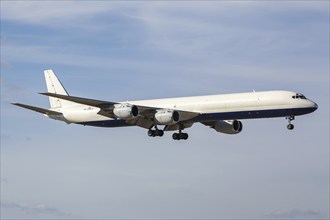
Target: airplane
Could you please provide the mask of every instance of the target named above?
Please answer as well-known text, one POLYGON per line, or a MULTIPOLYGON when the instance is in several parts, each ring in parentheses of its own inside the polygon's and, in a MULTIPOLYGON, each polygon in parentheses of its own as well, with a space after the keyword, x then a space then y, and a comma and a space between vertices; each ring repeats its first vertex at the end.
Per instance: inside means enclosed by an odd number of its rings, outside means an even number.
POLYGON ((174 98, 148 100, 119 102, 105 101, 72 96, 69 95, 53 71, 49 69, 44 71, 45 80, 47 88, 47 92, 38 94, 48 96, 51 108, 46 109, 19 103, 12 103, 12 104, 41 113, 50 118, 64 122, 90 126, 109 127, 137 126, 148 130, 147 134, 151 137, 163 136, 165 131, 179 131, 171 136, 175 140, 188 140, 188 134, 181 132, 185 129, 190 128, 193 124, 198 122, 207 126, 218 132, 228 134, 237 134, 241 132, 243 128, 242 119, 286 117, 288 121, 287 129, 291 130, 295 127, 291 122, 298 116, 314 112, 319 107, 316 103, 308 99, 300 93, 288 91, 271 91, 240 93, 174 98))

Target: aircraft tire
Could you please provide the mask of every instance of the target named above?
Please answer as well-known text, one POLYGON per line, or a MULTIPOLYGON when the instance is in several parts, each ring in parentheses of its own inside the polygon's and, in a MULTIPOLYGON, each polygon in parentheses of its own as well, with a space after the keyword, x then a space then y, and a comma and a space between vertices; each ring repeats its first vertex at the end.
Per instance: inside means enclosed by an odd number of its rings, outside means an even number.
POLYGON ((172 138, 175 140, 187 140, 189 136, 187 133, 173 133, 172 138))
POLYGON ((155 132, 152 130, 148 130, 148 136, 151 137, 155 137, 155 132))
POLYGON ((287 128, 290 130, 293 130, 294 129, 294 125, 292 124, 288 124, 287 128))
POLYGON ((156 136, 162 137, 164 135, 164 131, 162 130, 158 130, 158 135, 156 136))

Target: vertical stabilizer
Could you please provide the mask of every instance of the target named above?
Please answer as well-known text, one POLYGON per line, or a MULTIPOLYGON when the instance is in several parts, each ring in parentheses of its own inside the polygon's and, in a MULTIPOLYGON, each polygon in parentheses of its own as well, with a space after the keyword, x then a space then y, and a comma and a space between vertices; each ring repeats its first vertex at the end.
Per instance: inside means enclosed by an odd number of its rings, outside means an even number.
MULTIPOLYGON (((52 93, 64 95, 69 95, 57 77, 53 71, 54 70, 45 70, 44 73, 47 87, 47 91, 50 93, 52 93)), ((72 104, 74 103, 70 102, 56 98, 52 97, 49 97, 51 109, 57 109, 64 108, 70 106, 74 105, 72 104)))

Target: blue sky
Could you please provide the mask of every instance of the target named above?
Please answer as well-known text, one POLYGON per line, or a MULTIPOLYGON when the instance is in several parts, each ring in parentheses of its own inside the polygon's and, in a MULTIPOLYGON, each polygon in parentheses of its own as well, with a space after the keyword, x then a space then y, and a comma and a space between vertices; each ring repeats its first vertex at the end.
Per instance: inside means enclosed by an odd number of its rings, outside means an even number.
POLYGON ((254 219, 277 218, 329 218, 329 1, 218 1, 143 2, 91 1, 1 1, 1 218, 7 219, 130 218, 244 218, 254 219), (49 68, 55 71, 70 94, 111 101, 172 97, 280 89, 298 91, 318 103, 319 108, 315 113, 295 118, 295 131, 288 131, 286 119, 243 120, 244 128, 242 134, 231 136, 218 133, 198 123, 188 130, 190 137, 189 141, 174 142, 167 132, 163 138, 149 138, 142 128, 129 128, 109 129, 69 125, 48 119, 38 114, 12 106, 9 102, 19 102, 44 107, 49 105, 47 98, 36 94, 46 90, 42 71, 49 68))

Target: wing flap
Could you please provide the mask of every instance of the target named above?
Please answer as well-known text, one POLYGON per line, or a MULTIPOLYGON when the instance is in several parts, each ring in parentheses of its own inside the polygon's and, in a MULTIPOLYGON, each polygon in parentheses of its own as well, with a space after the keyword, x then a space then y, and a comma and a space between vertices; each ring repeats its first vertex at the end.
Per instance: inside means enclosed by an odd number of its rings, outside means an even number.
POLYGON ((143 128, 148 129, 152 128, 154 125, 154 121, 149 119, 146 119, 141 117, 137 117, 132 119, 126 120, 126 123, 135 125, 143 128))
POLYGON ((173 131, 181 129, 190 128, 194 123, 195 122, 190 122, 189 121, 185 122, 180 124, 181 125, 177 124, 165 126, 164 130, 167 131, 173 131))

